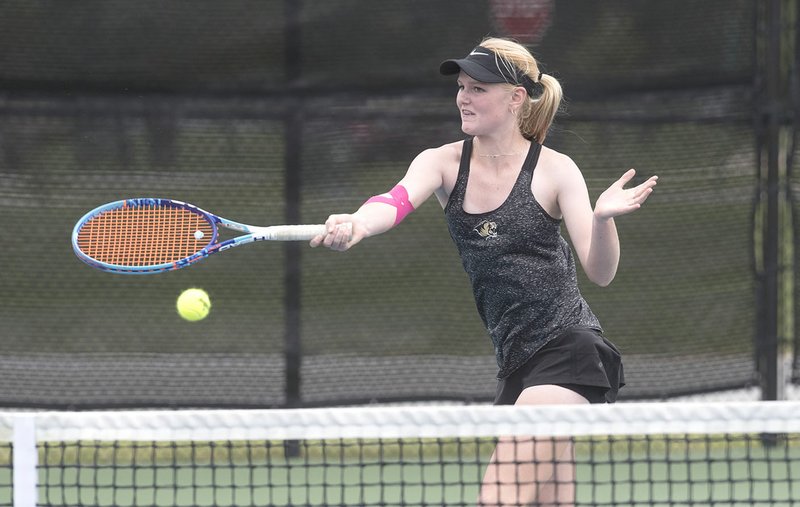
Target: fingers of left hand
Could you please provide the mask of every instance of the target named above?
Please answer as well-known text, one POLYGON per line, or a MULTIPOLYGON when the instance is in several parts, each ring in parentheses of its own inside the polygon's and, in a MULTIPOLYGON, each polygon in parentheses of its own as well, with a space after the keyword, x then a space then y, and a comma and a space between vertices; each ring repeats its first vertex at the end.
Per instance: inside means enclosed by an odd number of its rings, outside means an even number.
POLYGON ((633 196, 632 202, 635 204, 640 205, 645 202, 645 201, 653 191, 653 184, 645 187, 639 186, 641 187, 636 187, 635 192, 633 196))
POLYGON ((623 186, 629 182, 635 177, 636 173, 635 169, 630 169, 624 173, 617 183, 621 186, 623 186))

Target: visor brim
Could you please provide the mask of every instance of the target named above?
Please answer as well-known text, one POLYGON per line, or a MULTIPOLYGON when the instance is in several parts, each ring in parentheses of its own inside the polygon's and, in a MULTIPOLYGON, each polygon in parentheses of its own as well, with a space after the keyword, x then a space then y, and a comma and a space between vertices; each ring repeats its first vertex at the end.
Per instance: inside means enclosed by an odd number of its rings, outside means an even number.
POLYGON ((508 82, 507 79, 500 75, 474 61, 467 59, 451 59, 441 63, 439 72, 443 75, 454 75, 462 71, 472 78, 480 82, 489 83, 499 83, 508 82))

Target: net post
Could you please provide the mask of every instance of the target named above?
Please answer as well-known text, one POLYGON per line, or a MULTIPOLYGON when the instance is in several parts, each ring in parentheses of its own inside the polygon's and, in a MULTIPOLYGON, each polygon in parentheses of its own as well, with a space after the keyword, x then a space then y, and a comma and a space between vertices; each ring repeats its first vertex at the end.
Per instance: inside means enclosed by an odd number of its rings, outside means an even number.
POLYGON ((763 66, 764 74, 761 128, 761 149, 763 155, 761 173, 763 199, 767 202, 763 203, 762 260, 762 273, 760 279, 760 321, 758 325, 757 367, 760 378, 761 399, 765 401, 779 400, 783 397, 780 361, 781 306, 780 297, 782 270, 781 244, 782 236, 780 227, 781 209, 780 188, 785 182, 781 173, 782 145, 781 141, 783 96, 781 88, 781 22, 782 0, 770 0, 764 4, 763 21, 764 32, 763 66))
MULTIPOLYGON (((286 379, 285 403, 287 407, 295 408, 301 405, 301 371, 302 351, 300 325, 301 321, 302 284, 301 279, 301 244, 294 242, 289 242, 284 245, 285 255, 285 316, 286 320, 285 343, 286 379)), ((290 101, 291 106, 285 118, 286 143, 285 148, 285 186, 286 208, 285 215, 287 223, 292 224, 300 223, 300 206, 302 179, 302 162, 303 128, 302 102, 296 98, 290 101)), ((290 90, 300 76, 302 68, 300 17, 302 8, 301 2, 296 0, 284 0, 286 15, 285 51, 284 55, 287 78, 290 90)), ((284 452, 287 457, 295 457, 300 455, 299 442, 287 439, 284 443, 284 452)))
POLYGON ((37 470, 38 454, 36 439, 36 421, 34 416, 25 414, 14 417, 13 424, 13 438, 12 442, 13 450, 13 507, 35 507, 37 503, 37 484, 38 474, 37 470))

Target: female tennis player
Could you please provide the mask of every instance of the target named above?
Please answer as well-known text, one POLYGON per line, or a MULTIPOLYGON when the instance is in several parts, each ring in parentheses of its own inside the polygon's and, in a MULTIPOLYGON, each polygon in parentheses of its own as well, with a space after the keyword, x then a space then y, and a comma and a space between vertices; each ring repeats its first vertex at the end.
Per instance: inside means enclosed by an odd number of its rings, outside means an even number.
MULTIPOLYGON (((614 279, 621 253, 614 218, 638 210, 655 188, 656 175, 633 188, 624 188, 636 174, 631 168, 601 194, 592 208, 585 180, 576 164, 567 156, 542 145, 559 107, 563 95, 558 79, 541 73, 533 56, 525 47, 507 39, 487 38, 463 59, 446 60, 439 69, 443 75, 457 75, 458 91, 456 101, 466 139, 421 152, 410 165, 406 174, 390 192, 370 198, 353 214, 332 214, 326 222, 327 232, 311 240, 311 246, 321 245, 343 252, 365 239, 397 226, 405 216, 434 194, 443 208, 449 229, 471 282, 478 311, 492 339, 499 369, 495 404, 569 404, 614 402, 624 379, 619 350, 603 336, 600 323, 579 291, 572 250, 560 233, 560 224, 565 224, 581 266, 591 281, 604 287, 614 279)), ((572 444, 568 439, 523 442, 501 439, 486 471, 478 505, 569 505, 574 502, 574 462, 572 444)))

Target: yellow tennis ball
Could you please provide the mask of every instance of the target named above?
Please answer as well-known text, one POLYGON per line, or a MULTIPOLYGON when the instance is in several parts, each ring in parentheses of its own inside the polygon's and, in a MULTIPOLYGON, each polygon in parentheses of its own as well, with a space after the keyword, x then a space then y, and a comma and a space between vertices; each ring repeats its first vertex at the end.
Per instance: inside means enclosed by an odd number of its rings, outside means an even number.
POLYGON ((177 300, 177 311, 181 317, 189 321, 198 321, 204 319, 208 314, 211 308, 211 303, 208 294, 203 290, 199 288, 190 288, 181 293, 177 300))

